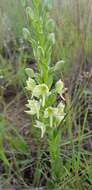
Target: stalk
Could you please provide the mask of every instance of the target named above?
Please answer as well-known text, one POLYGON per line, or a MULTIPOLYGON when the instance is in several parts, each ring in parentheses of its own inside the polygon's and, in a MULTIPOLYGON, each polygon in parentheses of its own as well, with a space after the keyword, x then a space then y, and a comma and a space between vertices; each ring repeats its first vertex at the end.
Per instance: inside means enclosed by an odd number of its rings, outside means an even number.
POLYGON ((55 182, 56 184, 59 180, 60 181, 61 176, 62 172, 62 167, 60 153, 60 147, 61 137, 61 133, 56 132, 56 133, 55 135, 55 131, 51 129, 51 133, 49 134, 49 138, 48 143, 50 155, 51 167, 51 174, 52 178, 55 182))

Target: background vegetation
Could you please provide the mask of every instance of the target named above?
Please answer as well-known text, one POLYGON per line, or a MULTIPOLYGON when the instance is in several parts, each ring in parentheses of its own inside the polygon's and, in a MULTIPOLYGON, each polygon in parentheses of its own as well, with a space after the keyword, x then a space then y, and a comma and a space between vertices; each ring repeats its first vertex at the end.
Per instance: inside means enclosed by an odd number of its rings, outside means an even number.
MULTIPOLYGON (((32 49, 29 43, 24 40, 22 32, 23 27, 28 26, 28 25, 25 13, 25 7, 26 5, 25 1, 1 0, 0 3, 0 184, 3 190, 7 187, 14 189, 18 188, 18 189, 31 187, 42 187, 47 189, 68 190, 92 190, 92 0, 52 0, 53 7, 50 13, 51 17, 55 20, 56 26, 55 30, 56 36, 56 44, 53 49, 52 62, 53 66, 60 59, 64 60, 59 72, 56 75, 55 81, 60 76, 65 83, 65 87, 68 89, 64 95, 65 95, 67 115, 65 121, 61 127, 62 131, 60 148, 61 152, 62 166, 62 177, 60 181, 55 184, 53 179, 50 180, 50 169, 51 171, 49 151, 45 139, 41 140, 37 130, 32 127, 32 120, 24 112, 27 99, 27 94, 25 91, 25 81, 27 77, 25 72, 25 68, 28 67, 35 69, 35 62, 32 49)), ((26 2, 30 5, 30 0, 26 2)))

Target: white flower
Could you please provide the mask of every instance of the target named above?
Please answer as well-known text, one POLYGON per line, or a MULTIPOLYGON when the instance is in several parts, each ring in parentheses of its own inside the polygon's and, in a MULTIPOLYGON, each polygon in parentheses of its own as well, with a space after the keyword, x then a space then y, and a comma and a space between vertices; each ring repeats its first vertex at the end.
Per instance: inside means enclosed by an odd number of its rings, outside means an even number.
POLYGON ((43 122, 41 122, 37 120, 36 121, 36 125, 34 126, 40 129, 41 129, 41 137, 42 139, 44 135, 46 130, 46 127, 43 122))
POLYGON ((47 85, 45 84, 39 84, 41 85, 36 85, 34 89, 33 90, 32 97, 35 97, 33 96, 40 98, 38 97, 42 96, 42 105, 44 108, 45 102, 45 98, 49 91, 49 89, 47 85))
POLYGON ((26 89, 30 91, 33 91, 36 85, 35 81, 29 77, 27 81, 26 82, 27 84, 26 89))
POLYGON ((40 103, 38 101, 34 100, 28 100, 28 104, 25 105, 31 110, 25 111, 25 112, 31 115, 33 115, 37 114, 37 118, 39 119, 40 103))
POLYGON ((57 107, 58 111, 57 113, 56 120, 58 124, 59 125, 64 118, 65 117, 65 113, 64 110, 65 106, 61 101, 57 107))
POLYGON ((61 80, 61 78, 56 84, 55 88, 56 86, 56 92, 59 94, 61 94, 64 87, 64 84, 61 80))

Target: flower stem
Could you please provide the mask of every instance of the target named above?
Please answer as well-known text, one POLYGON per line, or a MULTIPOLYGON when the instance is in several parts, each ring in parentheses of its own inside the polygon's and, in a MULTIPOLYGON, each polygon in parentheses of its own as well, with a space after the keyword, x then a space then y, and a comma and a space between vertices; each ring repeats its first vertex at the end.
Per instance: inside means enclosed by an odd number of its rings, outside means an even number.
POLYGON ((45 105, 45 95, 43 95, 42 104, 43 108, 45 105))

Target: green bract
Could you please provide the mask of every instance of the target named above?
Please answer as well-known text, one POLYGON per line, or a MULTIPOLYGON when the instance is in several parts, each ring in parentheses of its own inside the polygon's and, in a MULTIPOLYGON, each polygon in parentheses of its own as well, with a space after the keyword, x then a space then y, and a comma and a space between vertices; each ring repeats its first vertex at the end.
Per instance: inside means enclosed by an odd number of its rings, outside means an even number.
POLYGON ((56 115, 58 111, 58 109, 57 108, 49 107, 45 110, 44 115, 44 117, 47 118, 51 119, 50 120, 50 127, 53 127, 53 119, 56 115))

